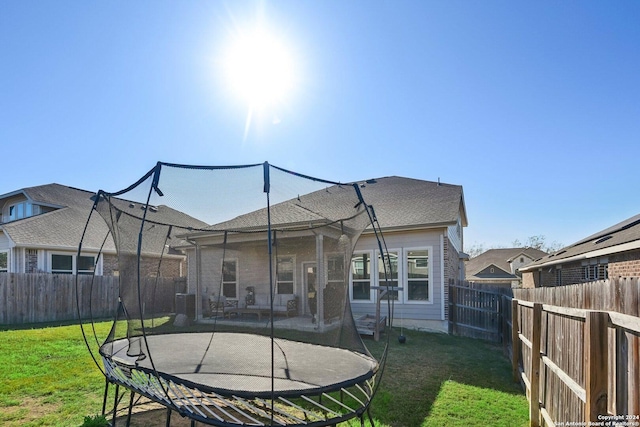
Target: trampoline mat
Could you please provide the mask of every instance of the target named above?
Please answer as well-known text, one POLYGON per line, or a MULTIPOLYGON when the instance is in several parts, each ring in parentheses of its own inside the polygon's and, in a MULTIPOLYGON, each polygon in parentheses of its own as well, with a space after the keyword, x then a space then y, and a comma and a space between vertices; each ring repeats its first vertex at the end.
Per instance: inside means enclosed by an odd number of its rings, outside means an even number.
MULTIPOLYGON (((269 395, 272 388, 271 337, 251 334, 215 332, 217 333, 192 333, 157 335, 147 337, 148 348, 147 357, 136 362, 137 357, 128 355, 130 342, 127 338, 104 344, 100 353, 116 362, 152 372, 152 361, 159 375, 198 385, 200 389, 232 394, 269 395)), ((373 376, 379 365, 374 359, 359 353, 343 349, 274 338, 274 389, 277 394, 306 393, 337 389, 360 382, 373 376)), ((132 351, 137 347, 135 340, 145 349, 144 338, 138 337, 131 340, 132 351)))

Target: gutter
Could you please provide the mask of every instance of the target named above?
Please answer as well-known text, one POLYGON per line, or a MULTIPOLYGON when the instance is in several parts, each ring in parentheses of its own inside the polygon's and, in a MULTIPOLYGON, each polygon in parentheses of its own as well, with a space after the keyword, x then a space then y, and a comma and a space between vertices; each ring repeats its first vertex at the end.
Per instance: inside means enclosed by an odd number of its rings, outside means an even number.
POLYGON ((530 272, 534 270, 565 263, 598 257, 633 250, 640 249, 640 240, 636 240, 631 242, 583 253, 569 257, 553 260, 540 264, 522 267, 518 270, 521 272, 530 272))

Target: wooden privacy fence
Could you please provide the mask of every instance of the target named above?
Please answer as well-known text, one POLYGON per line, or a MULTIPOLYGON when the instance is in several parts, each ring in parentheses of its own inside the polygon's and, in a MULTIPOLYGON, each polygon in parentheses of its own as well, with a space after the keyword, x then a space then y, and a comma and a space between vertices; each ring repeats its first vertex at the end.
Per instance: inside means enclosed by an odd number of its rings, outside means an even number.
POLYGON ((511 288, 486 286, 474 286, 468 284, 464 285, 449 285, 449 333, 456 335, 482 339, 503 343, 508 346, 511 335, 508 328, 511 322, 511 288))
POLYGON ((514 377, 524 383, 530 405, 531 425, 563 426, 572 425, 640 425, 640 321, 638 307, 640 289, 637 278, 612 280, 553 288, 515 289, 512 304, 513 317, 511 330, 513 343, 512 362, 514 377))
MULTIPOLYGON (((11 273, 0 273, 0 324, 10 325, 74 320, 78 318, 76 299, 76 284, 74 275, 62 275, 42 273, 27 274, 11 273)), ((110 276, 81 276, 79 278, 79 294, 83 319, 91 315, 95 318, 112 317, 117 309, 119 277, 110 276)), ((175 308, 175 300, 176 286, 182 286, 172 278, 150 279, 154 284, 145 288, 153 290, 154 312, 173 312, 175 308)))

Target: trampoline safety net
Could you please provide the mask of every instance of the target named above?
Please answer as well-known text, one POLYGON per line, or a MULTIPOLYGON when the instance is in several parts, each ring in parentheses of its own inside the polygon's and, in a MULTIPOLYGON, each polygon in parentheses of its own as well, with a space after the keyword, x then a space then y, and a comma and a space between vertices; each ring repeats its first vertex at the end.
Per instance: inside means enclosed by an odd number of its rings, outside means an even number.
MULTIPOLYGON (((330 426, 359 416, 363 420, 377 388, 387 350, 378 361, 369 353, 356 328, 349 301, 349 279, 372 274, 368 263, 351 255, 362 232, 375 237, 378 253, 386 254, 372 206, 367 204, 357 183, 344 184, 302 175, 266 163, 240 166, 194 166, 160 163, 135 183, 120 192, 97 192, 78 253, 100 252, 102 276, 118 276, 118 291, 108 295, 88 289, 77 289, 79 311, 87 344, 108 382, 148 398, 200 423, 219 426, 258 425, 330 426), (97 298, 113 298, 113 323, 107 338, 87 337, 95 332, 91 302, 97 298)), ((94 276, 93 287, 100 276, 94 276)))

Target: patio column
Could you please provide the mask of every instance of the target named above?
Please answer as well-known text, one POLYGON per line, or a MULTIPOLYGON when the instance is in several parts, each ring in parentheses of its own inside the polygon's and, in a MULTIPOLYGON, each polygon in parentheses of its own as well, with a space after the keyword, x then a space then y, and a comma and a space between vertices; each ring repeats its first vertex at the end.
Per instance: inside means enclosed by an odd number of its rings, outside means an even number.
POLYGON ((324 325, 324 290, 326 286, 325 273, 324 269, 323 238, 323 234, 316 234, 316 272, 317 304, 317 314, 318 318, 317 321, 318 327, 322 329, 324 325))

